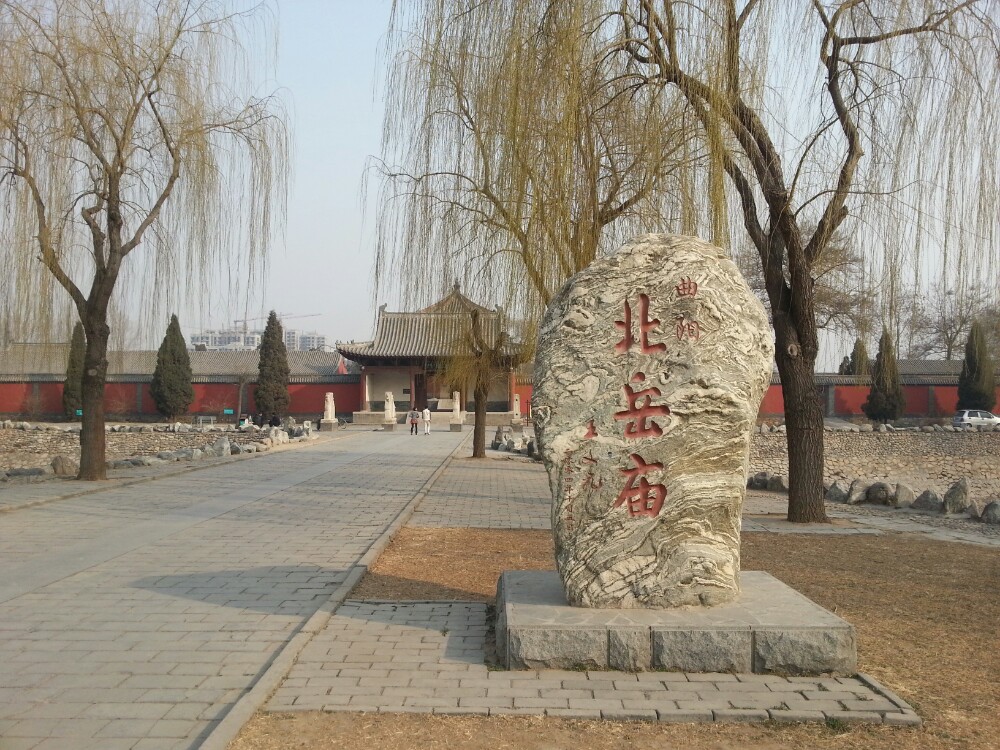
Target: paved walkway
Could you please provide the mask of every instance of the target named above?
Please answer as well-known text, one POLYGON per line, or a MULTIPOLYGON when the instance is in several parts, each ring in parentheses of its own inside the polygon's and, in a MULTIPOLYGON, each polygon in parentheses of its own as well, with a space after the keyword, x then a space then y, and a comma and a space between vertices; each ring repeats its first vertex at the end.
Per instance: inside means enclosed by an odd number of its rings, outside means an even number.
MULTIPOLYGON (((711 675, 655 672, 635 674, 609 671, 583 672, 550 670, 494 671, 487 667, 488 619, 485 605, 471 602, 392 602, 346 601, 298 656, 296 663, 265 707, 272 711, 318 710, 498 715, 527 714, 565 717, 673 721, 824 721, 833 718, 848 722, 918 725, 921 720, 906 703, 870 678, 792 678, 758 675, 711 675)), ((549 528, 550 495, 546 474, 540 464, 494 452, 488 462, 453 461, 418 506, 407 525, 422 527, 549 528)), ((756 493, 748 497, 743 530, 777 533, 879 534, 883 531, 852 522, 805 527, 786 523, 782 515, 785 499, 772 493, 756 493)))
POLYGON ((681 722, 774 721, 822 721, 831 720, 918 726, 920 719, 907 704, 866 676, 847 678, 790 678, 767 675, 697 674, 657 672, 575 671, 546 670, 492 671, 484 664, 487 633, 486 605, 468 602, 374 602, 346 601, 320 634, 301 652, 294 668, 267 706, 272 711, 315 710, 497 715, 526 714, 592 719, 621 719, 681 722))
MULTIPOLYGON (((359 431, 309 446, 127 486, 114 486, 70 499, 0 514, 0 699, 0 749, 40 749, 195 748, 318 608, 466 435, 441 432, 423 438, 359 431)), ((16 502, 19 486, 3 488, 8 502, 16 502)), ((22 486, 33 500, 44 484, 22 486)))
MULTIPOLYGON (((288 675, 267 706, 272 710, 301 709, 513 713, 711 721, 839 719, 903 724, 920 720, 893 694, 864 677, 841 680, 788 679, 766 676, 631 674, 608 672, 494 672, 485 667, 487 620, 484 605, 465 602, 428 603, 344 602, 325 626, 311 625, 295 640, 306 644, 294 667, 280 652, 343 583, 343 595, 365 555, 468 433, 435 432, 429 437, 352 430, 309 446, 126 485, 119 482, 76 497, 0 514, 0 749, 197 748, 252 685, 288 675)), ((489 463, 455 459, 419 504, 410 523, 427 527, 548 528, 549 490, 542 466, 498 453, 489 463)), ((889 511, 857 513, 838 507, 841 525, 817 527, 815 533, 880 533, 899 530, 964 542, 976 536, 975 525, 956 529, 922 523, 919 515, 889 511)), ((783 497, 762 492, 748 497, 745 531, 800 533, 805 529, 781 521, 783 497)), ((65 484, 55 482, 0 489, 7 507, 58 497, 65 484)))

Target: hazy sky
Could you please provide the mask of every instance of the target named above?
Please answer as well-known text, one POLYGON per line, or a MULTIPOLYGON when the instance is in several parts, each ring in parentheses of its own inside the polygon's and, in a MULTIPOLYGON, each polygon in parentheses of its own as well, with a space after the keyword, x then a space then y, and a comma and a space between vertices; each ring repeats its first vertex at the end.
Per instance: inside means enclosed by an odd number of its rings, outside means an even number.
MULTIPOLYGON (((285 327, 319 331, 330 340, 370 339, 374 320, 371 285, 374 244, 370 231, 363 237, 362 181, 367 157, 379 154, 382 118, 383 59, 378 48, 386 33, 390 9, 389 0, 279 0, 279 46, 275 85, 289 107, 294 137, 294 171, 288 206, 285 247, 272 250, 262 300, 259 293, 250 299, 249 316, 263 315, 272 308, 287 315, 319 315, 285 320, 285 327)), ((191 317, 187 330, 226 325, 234 317, 243 317, 242 310, 216 309, 200 319, 191 317)), ((375 219, 369 210, 363 225, 370 230, 375 219)))

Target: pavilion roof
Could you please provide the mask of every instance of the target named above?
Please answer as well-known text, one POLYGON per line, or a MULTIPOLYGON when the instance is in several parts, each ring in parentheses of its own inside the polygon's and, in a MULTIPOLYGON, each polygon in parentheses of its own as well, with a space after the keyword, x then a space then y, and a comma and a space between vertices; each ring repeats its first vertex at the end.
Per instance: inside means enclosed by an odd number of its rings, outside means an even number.
MULTIPOLYGON (((415 312, 387 312, 385 304, 379 308, 375 336, 373 341, 338 345, 338 351, 346 358, 368 364, 404 360, 450 357, 467 351, 472 311, 479 312, 482 333, 488 346, 494 346, 505 329, 505 318, 501 309, 490 310, 473 302, 462 294, 457 285, 450 294, 438 302, 415 312)), ((521 346, 512 340, 505 348, 505 354, 512 359, 516 359, 521 346)))

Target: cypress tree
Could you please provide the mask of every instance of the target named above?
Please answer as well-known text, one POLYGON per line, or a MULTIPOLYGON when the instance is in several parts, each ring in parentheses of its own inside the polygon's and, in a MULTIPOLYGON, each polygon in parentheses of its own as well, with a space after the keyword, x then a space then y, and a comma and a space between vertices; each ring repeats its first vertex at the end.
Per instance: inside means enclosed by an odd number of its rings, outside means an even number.
POLYGON ((78 419, 76 411, 82 408, 82 381, 86 343, 82 324, 78 321, 73 328, 62 398, 63 409, 66 416, 71 419, 78 419))
POLYGON ((850 359, 850 367, 849 374, 859 377, 867 377, 871 375, 871 368, 870 359, 865 345, 862 339, 857 338, 850 359))
POLYGON ((994 367, 987 345, 983 329, 977 319, 971 326, 965 348, 965 356, 958 386, 958 409, 977 409, 991 411, 995 405, 996 387, 994 367))
POLYGON ((259 372, 257 384, 254 394, 257 410, 263 414, 265 419, 273 415, 284 416, 289 403, 288 384, 290 370, 287 358, 287 353, 283 338, 283 329, 276 313, 271 311, 264 331, 259 349, 259 372))
POLYGON ((157 362, 150 388, 157 410, 169 420, 173 420, 186 412, 194 397, 190 360, 185 341, 181 332, 177 316, 172 315, 163 340, 157 353, 157 362))
POLYGON ((862 409, 871 421, 886 422, 897 419, 902 415, 905 403, 897 362, 891 338, 887 330, 884 330, 880 339, 870 391, 862 409))

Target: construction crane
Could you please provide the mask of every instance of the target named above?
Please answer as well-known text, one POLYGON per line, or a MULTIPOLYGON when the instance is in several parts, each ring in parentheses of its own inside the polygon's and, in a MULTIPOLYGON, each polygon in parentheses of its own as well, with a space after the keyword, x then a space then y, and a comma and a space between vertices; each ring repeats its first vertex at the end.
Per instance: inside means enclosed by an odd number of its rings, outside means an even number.
MULTIPOLYGON (((247 323, 250 321, 267 319, 270 315, 266 315, 242 319, 235 319, 234 324, 238 325, 242 322, 242 332, 245 337, 247 334, 247 323)), ((322 315, 318 313, 310 314, 287 314, 277 313, 278 318, 283 321, 289 319, 295 318, 316 317, 322 315)))

